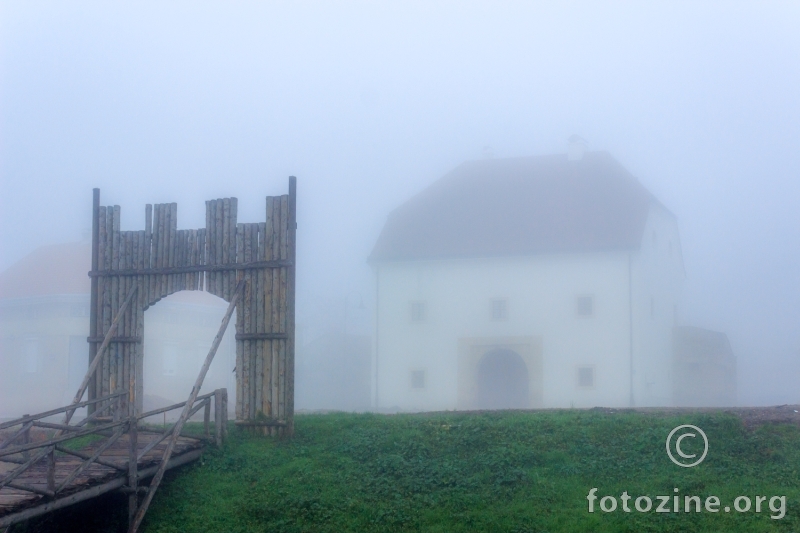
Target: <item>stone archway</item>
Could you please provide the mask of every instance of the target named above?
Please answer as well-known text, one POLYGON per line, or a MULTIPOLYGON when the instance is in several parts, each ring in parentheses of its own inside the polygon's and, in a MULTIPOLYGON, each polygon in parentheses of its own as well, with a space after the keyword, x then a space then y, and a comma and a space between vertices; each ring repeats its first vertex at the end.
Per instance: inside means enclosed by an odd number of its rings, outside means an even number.
POLYGON ((482 356, 478 363, 476 379, 476 407, 480 409, 493 409, 526 408, 530 407, 529 374, 528 369, 522 357, 515 351, 505 348, 496 348, 488 351, 482 356))
POLYGON ((215 199, 206 202, 206 227, 198 229, 177 229, 177 203, 146 205, 144 230, 124 231, 120 230, 120 206, 100 206, 99 189, 94 189, 89 352, 90 366, 124 301, 130 303, 130 310, 123 314, 106 350, 102 353, 89 383, 89 400, 122 391, 131 399, 133 412, 142 412, 144 311, 166 296, 185 290, 204 290, 230 303, 241 286, 243 292, 236 297, 236 418, 239 425, 259 427, 271 434, 291 433, 293 428, 294 396, 294 329, 296 202, 296 179, 290 176, 288 194, 266 198, 266 221, 258 223, 237 223, 237 198, 215 199))

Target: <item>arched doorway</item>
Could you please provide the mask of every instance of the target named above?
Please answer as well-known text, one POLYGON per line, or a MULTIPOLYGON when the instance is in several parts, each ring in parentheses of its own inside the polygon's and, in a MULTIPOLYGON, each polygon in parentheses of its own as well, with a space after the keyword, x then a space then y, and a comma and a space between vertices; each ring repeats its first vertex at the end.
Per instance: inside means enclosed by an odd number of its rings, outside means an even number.
MULTIPOLYGON (((178 291, 164 298, 144 311, 144 331, 143 360, 142 411, 150 411, 184 401, 194 384, 227 309, 227 304, 224 300, 205 291, 178 291)), ((236 383, 234 370, 236 364, 235 323, 231 320, 202 385, 200 394, 205 394, 219 388, 226 388, 230 397, 235 399, 236 383)), ((180 411, 171 411, 163 416, 175 419, 180 415, 180 411)))
POLYGON ((478 364, 477 373, 477 384, 476 407, 480 409, 495 409, 526 408, 530 407, 529 392, 529 376, 527 367, 521 356, 515 351, 504 348, 497 348, 489 351, 482 356, 478 364))

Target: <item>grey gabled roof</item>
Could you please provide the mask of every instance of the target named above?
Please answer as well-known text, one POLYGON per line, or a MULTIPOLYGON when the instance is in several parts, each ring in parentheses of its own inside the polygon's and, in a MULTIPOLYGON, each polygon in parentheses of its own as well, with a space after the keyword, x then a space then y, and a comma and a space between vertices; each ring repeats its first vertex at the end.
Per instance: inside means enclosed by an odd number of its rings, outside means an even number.
POLYGON ((610 155, 604 152, 588 152, 579 160, 570 160, 563 154, 521 158, 479 160, 464 163, 391 212, 370 256, 370 261, 455 258, 639 249, 650 206, 657 200, 610 155))

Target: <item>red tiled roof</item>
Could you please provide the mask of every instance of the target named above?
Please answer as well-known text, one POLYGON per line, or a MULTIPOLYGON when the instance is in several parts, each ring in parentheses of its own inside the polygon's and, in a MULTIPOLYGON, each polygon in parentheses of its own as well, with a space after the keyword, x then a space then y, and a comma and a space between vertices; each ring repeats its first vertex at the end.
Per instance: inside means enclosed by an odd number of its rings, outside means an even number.
POLYGON ((610 155, 604 152, 587 152, 581 160, 569 160, 566 155, 557 155, 465 162, 396 209, 390 214, 370 256, 371 261, 494 256, 635 249, 639 247, 650 206, 656 201, 648 191, 610 155))

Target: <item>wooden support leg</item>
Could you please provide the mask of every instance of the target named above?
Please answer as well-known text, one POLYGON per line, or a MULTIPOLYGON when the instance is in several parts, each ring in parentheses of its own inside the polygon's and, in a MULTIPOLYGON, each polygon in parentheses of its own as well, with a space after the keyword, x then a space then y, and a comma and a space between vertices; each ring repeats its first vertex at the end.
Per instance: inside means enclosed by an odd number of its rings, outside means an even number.
POLYGON ((47 487, 50 492, 55 492, 55 456, 54 454, 55 448, 51 447, 49 452, 47 455, 47 487))
POLYGON ((131 415, 129 429, 129 449, 128 472, 128 487, 131 489, 128 497, 128 527, 131 528, 135 519, 138 508, 138 472, 137 449, 138 434, 137 429, 137 418, 131 415))
POLYGON ((210 410, 211 412, 210 398, 205 400, 204 413, 204 434, 207 440, 210 438, 210 410))
POLYGON ((215 443, 217 447, 222 447, 222 418, 221 414, 222 408, 222 389, 217 389, 214 393, 214 399, 215 429, 215 443))
MULTIPOLYGON (((21 439, 21 444, 23 445, 31 443, 30 436, 30 427, 23 432, 21 439)), ((30 458, 30 454, 27 450, 21 453, 24 461, 28 461, 30 458)), ((27 417, 31 415, 25 414, 24 417, 27 417)))
POLYGON ((221 412, 222 422, 222 442, 226 441, 228 436, 228 400, 227 389, 222 389, 222 408, 221 412))

